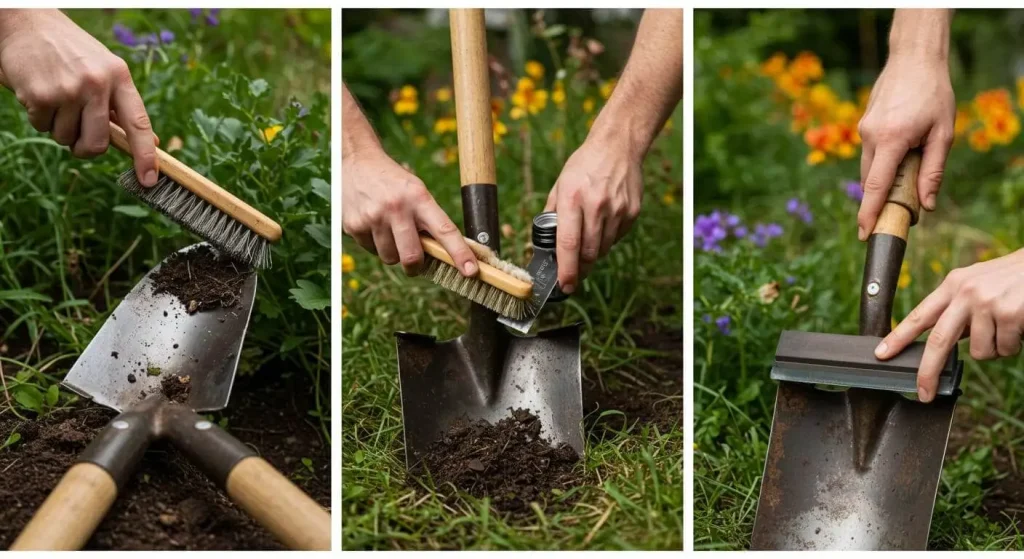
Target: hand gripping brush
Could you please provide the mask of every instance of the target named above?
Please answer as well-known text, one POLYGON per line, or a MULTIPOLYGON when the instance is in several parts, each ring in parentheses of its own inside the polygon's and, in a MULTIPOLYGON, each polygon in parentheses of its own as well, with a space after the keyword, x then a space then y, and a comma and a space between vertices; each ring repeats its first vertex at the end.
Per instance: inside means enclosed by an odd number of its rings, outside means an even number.
MULTIPOLYGON (((145 187, 139 183, 134 169, 129 169, 120 175, 118 182, 124 190, 146 203, 186 229, 209 242, 234 259, 258 270, 271 267, 271 245, 281 238, 282 230, 279 224, 157 147, 156 151, 160 176, 156 186, 145 187)), ((110 143, 126 154, 131 155, 127 137, 123 129, 111 122, 110 127, 110 143)))
POLYGON ((534 218, 532 234, 533 256, 527 268, 523 269, 509 262, 500 259, 491 248, 468 238, 466 240, 478 259, 480 269, 477 276, 467 278, 458 271, 453 260, 440 243, 429 237, 421 236, 421 244, 429 257, 426 274, 433 282, 497 313, 499 322, 523 334, 527 334, 540 311, 546 303, 561 300, 567 297, 557 287, 557 264, 555 260, 556 212, 543 212, 534 218))

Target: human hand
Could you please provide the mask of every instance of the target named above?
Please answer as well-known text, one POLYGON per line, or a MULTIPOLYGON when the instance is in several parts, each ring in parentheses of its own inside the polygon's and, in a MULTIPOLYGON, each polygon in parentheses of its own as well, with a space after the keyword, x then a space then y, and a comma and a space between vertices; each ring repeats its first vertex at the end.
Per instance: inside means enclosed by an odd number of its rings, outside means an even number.
POLYGON ((641 164, 642 156, 635 155, 615 144, 601 139, 588 137, 582 146, 570 156, 549 195, 544 211, 557 211, 557 236, 556 256, 558 264, 558 279, 561 290, 567 294, 572 293, 581 279, 585 278, 598 258, 606 255, 614 244, 629 230, 639 214, 643 190, 641 164))
POLYGON ((867 240, 886 201, 899 164, 909 150, 919 146, 924 149, 918 179, 918 196, 924 209, 934 210, 936 197, 942 181, 945 162, 953 140, 955 115, 955 103, 946 60, 937 58, 893 54, 872 89, 865 114, 858 128, 862 139, 861 176, 864 193, 857 219, 859 240, 867 240))
POLYGON ((41 132, 49 132, 57 143, 70 147, 74 156, 86 158, 103 154, 109 146, 110 122, 112 118, 126 130, 139 182, 145 186, 154 186, 158 178, 155 137, 143 101, 132 80, 127 64, 57 10, 0 10, 0 82, 14 92, 18 100, 27 110, 30 123, 41 132))
POLYGON ((378 255, 385 264, 391 265, 401 262, 406 274, 411 276, 421 273, 424 256, 418 232, 425 229, 453 258, 462 274, 468 278, 477 274, 478 267, 475 255, 456 226, 435 201, 422 181, 410 173, 380 150, 372 149, 343 156, 342 175, 342 217, 343 231, 355 239, 358 244, 367 250, 378 255))
POLYGON ((1012 254, 950 272, 940 286, 920 303, 876 348, 875 354, 878 359, 888 359, 897 355, 924 331, 930 329, 917 378, 919 400, 929 402, 934 398, 941 370, 955 344, 964 336, 970 336, 970 356, 978 361, 1016 355, 1021 349, 1021 336, 1024 329, 1024 249, 1012 254))

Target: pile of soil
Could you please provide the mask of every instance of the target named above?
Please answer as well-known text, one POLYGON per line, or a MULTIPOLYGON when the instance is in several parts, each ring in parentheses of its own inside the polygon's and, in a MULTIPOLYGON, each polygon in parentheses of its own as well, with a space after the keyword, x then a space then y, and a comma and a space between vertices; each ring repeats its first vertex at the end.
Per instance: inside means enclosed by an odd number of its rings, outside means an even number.
POLYGON ((252 272, 226 256, 220 254, 206 244, 185 252, 178 252, 169 257, 151 277, 155 294, 168 293, 176 297, 185 307, 189 314, 221 308, 229 308, 238 304, 243 284, 252 272))
MULTIPOLYGON (((644 424, 653 425, 662 433, 682 425, 683 359, 683 330, 667 330, 645 319, 634 319, 627 326, 628 330, 637 334, 632 335, 638 349, 656 351, 664 355, 644 360, 639 366, 643 374, 630 373, 620 374, 616 371, 602 373, 589 369, 584 371, 583 386, 583 398, 586 430, 590 438, 597 440, 644 424), (600 417, 606 411, 620 412, 600 417)), ((667 314, 673 309, 664 309, 667 314)))
POLYGON ((179 376, 173 375, 164 378, 161 382, 161 392, 170 402, 179 403, 185 403, 188 399, 191 388, 191 381, 190 376, 179 376))
MULTIPOLYGON (((548 440, 540 437, 541 421, 528 410, 518 409, 513 411, 511 416, 493 424, 483 421, 456 420, 443 437, 430 446, 421 463, 411 472, 416 475, 430 475, 438 488, 449 484, 477 498, 490 497, 494 509, 513 518, 532 516, 530 502, 536 502, 543 508, 550 510, 557 500, 556 491, 566 491, 582 482, 582 473, 575 468, 580 459, 571 447, 565 444, 554 448, 548 440)), ((568 506, 570 501, 557 501, 562 506, 568 506)))
MULTIPOLYGON (((171 446, 159 442, 148 451, 137 470, 87 544, 86 550, 278 550, 284 547, 227 498, 213 483, 171 446)), ((284 380, 279 370, 267 370, 254 376, 237 378, 232 403, 224 415, 228 418, 227 429, 296 483, 322 506, 330 507, 331 461, 329 448, 323 441, 316 426, 307 421, 308 412, 315 405, 307 387, 284 380), (314 460, 312 472, 301 463, 303 457, 314 460)), ((116 413, 96 406, 80 405, 71 409, 56 411, 40 420, 23 421, 8 414, 0 415, 0 442, 15 430, 23 439, 0 454, 0 549, 7 548, 79 454, 116 413)))

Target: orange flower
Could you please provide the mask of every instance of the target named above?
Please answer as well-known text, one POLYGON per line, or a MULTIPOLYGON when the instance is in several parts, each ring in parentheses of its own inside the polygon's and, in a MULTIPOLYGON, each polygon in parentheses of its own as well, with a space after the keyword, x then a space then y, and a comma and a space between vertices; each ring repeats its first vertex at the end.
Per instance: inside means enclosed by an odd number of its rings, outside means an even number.
POLYGON ((968 138, 969 145, 974 150, 980 152, 987 152, 991 147, 991 143, 984 128, 980 128, 971 132, 968 138))
POLYGON ((956 137, 962 137, 967 133, 974 121, 972 113, 968 107, 962 105, 956 111, 955 126, 954 133, 956 137))
MULTIPOLYGON (((548 93, 546 90, 537 88, 533 80, 529 78, 524 77, 519 79, 516 90, 511 99, 513 105, 523 111, 527 111, 531 114, 536 114, 546 107, 548 99, 548 93)), ((517 117, 513 115, 514 120, 517 117)))
POLYGON ((793 74, 796 78, 804 82, 815 81, 820 80, 823 76, 823 68, 820 59, 814 54, 808 51, 804 51, 797 55, 789 65, 789 73, 793 74))
POLYGON ((780 52, 775 54, 767 60, 761 64, 760 70, 763 75, 774 78, 780 75, 785 71, 787 63, 787 56, 780 52))
POLYGON ((984 126, 987 136, 992 143, 1002 145, 1008 145, 1020 132, 1021 125, 1019 119, 1015 113, 1011 112, 1003 112, 997 111, 983 118, 984 126))
POLYGON ((996 113, 1005 112, 1010 112, 1012 108, 1009 91, 1004 88, 981 91, 975 96, 974 103, 974 107, 978 114, 983 117, 996 113))

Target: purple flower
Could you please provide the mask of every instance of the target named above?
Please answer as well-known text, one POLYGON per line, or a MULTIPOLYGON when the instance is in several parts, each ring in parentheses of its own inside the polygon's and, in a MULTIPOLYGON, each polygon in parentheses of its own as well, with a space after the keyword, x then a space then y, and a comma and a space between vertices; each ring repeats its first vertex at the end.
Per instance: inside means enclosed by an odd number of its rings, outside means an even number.
POLYGON ((747 227, 743 226, 737 226, 733 231, 734 236, 738 239, 743 239, 748 235, 748 231, 747 227))
POLYGON ((738 216, 729 213, 725 221, 727 226, 731 227, 735 227, 740 224, 740 220, 738 216))
POLYGON ((213 26, 215 27, 219 25, 219 18, 220 8, 213 8, 215 9, 210 9, 206 16, 206 22, 209 26, 213 26))
POLYGON ((730 326, 731 320, 729 316, 725 315, 719 317, 715 319, 715 323, 721 333, 726 336, 730 335, 731 331, 730 326))
POLYGON ((863 197, 863 190, 860 183, 855 181, 849 181, 845 183, 844 187, 846 195, 852 200, 858 202, 862 201, 863 197))
POLYGON ((785 280, 785 281, 788 285, 792 285, 796 282, 796 278, 792 276, 787 276, 785 280))
POLYGON ((702 251, 717 252, 721 251, 720 243, 728 238, 730 227, 737 238, 742 238, 747 230, 741 225, 739 216, 715 210, 709 214, 697 216, 694 226, 694 236, 695 246, 700 247, 702 251))
POLYGON ((704 314, 702 318, 703 322, 707 323, 711 323, 712 319, 711 315, 709 314, 704 314))
POLYGON ((198 8, 193 8, 188 10, 191 16, 193 24, 197 21, 199 17, 203 15, 203 10, 198 8))
POLYGON ((113 34, 116 40, 123 45, 129 47, 137 46, 138 42, 132 30, 120 23, 116 23, 113 27, 113 34))
POLYGON ((796 198, 791 198, 787 203, 786 207, 788 214, 796 216, 806 223, 811 223, 813 218, 811 213, 807 204, 796 198))
POLYGON ((783 234, 783 230, 781 226, 775 223, 771 223, 766 225, 762 224, 757 224, 754 229, 754 232, 751 239, 756 246, 760 247, 764 247, 770 239, 778 237, 783 234))
POLYGON ((168 44, 173 42, 175 38, 174 33, 169 30, 164 29, 160 31, 159 36, 160 42, 164 44, 168 44))

